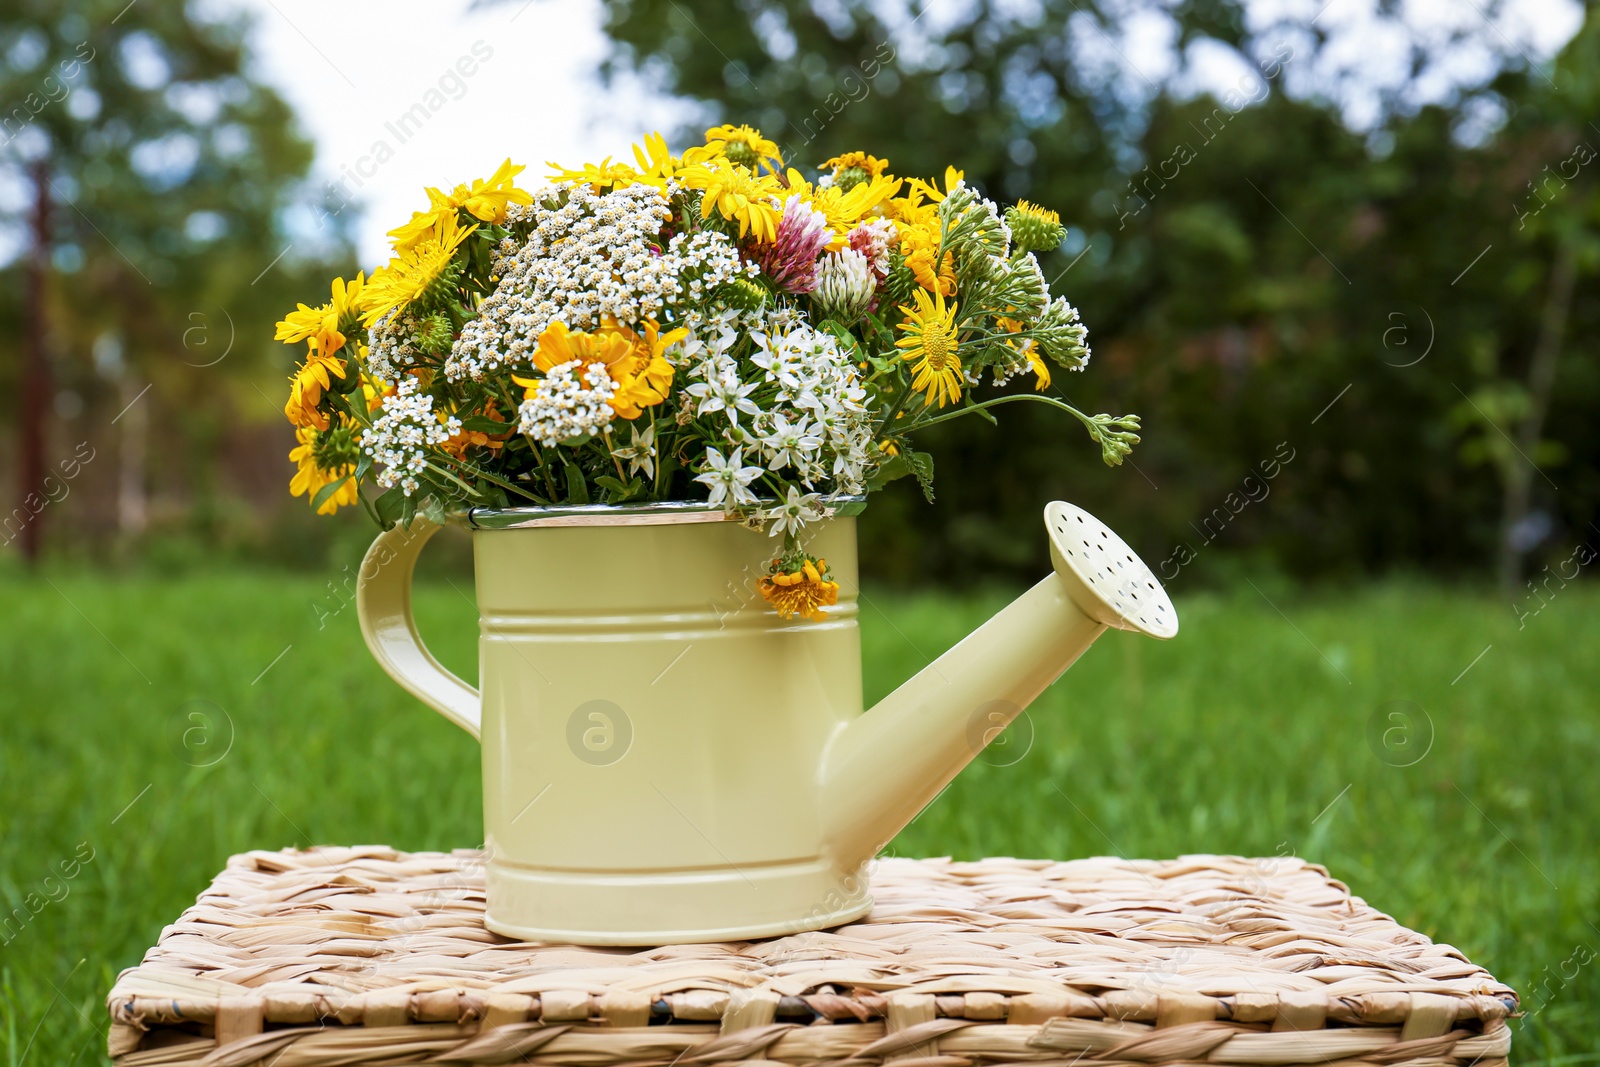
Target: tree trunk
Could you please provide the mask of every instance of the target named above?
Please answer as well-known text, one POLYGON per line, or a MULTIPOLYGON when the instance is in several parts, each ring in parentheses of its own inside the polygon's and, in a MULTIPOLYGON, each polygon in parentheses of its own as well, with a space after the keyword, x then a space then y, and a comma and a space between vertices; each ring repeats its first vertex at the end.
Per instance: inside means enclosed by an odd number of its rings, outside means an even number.
POLYGON ((24 362, 20 395, 19 431, 20 435, 18 493, 30 517, 21 530, 20 547, 24 558, 31 564, 36 564, 40 549, 44 499, 41 494, 45 470, 45 420, 50 401, 50 372, 46 352, 48 324, 46 307, 50 249, 50 193, 48 161, 41 159, 32 167, 36 198, 32 229, 32 245, 27 274, 27 330, 23 356, 24 362), (31 495, 38 504, 37 514, 27 503, 31 495))
POLYGON ((148 432, 147 404, 140 401, 134 379, 124 370, 121 379, 118 402, 123 411, 120 421, 118 494, 117 499, 118 532, 125 539, 137 538, 147 529, 148 515, 145 473, 148 432))
POLYGON ((1550 277, 1549 290, 1527 376, 1529 407, 1522 421, 1514 428, 1514 439, 1521 456, 1511 458, 1503 487, 1503 509, 1497 576, 1502 593, 1513 598, 1518 594, 1525 550, 1514 541, 1514 532, 1530 511, 1533 481, 1538 471, 1534 464, 1552 394, 1576 281, 1576 253, 1573 241, 1564 241, 1558 248, 1550 277))

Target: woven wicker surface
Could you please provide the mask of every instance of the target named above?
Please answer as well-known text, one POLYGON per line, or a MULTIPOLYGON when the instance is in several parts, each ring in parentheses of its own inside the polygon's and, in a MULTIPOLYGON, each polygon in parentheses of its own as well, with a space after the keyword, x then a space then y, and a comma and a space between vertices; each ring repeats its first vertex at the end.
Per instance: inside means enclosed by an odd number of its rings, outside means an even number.
POLYGON ((869 1067, 963 1067, 970 1064, 1294 1064, 1335 1062, 1422 1065, 1504 1061, 1516 995, 1456 950, 1405 929, 1302 860, 1196 856, 1167 861, 881 860, 871 876, 877 906, 866 920, 838 929, 764 941, 638 949, 603 949, 508 941, 485 930, 481 853, 407 853, 370 847, 241 854, 110 992, 110 1051, 118 1064, 293 1065, 532 1062, 586 1067, 729 1064, 753 1061, 869 1067))

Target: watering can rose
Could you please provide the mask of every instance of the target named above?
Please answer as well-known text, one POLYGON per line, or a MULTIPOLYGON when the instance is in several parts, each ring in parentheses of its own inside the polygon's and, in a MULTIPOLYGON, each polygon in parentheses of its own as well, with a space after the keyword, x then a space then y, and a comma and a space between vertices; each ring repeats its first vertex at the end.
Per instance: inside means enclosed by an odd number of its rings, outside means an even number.
POLYGON ((328 302, 291 311, 277 326, 276 338, 304 348, 284 409, 297 434, 291 490, 322 514, 359 503, 384 527, 470 508, 701 501, 723 508, 783 540, 764 589, 779 610, 812 618, 829 602, 825 566, 798 547, 805 526, 830 515, 830 498, 861 495, 908 474, 932 497, 933 460, 910 445, 918 429, 1025 398, 1076 416, 1113 466, 1137 443, 1137 416, 1089 416, 1051 394, 1052 368, 1082 370, 1091 355, 1077 309, 1050 293, 1035 255, 1056 249, 1066 234, 1056 213, 1024 201, 1002 210, 948 168, 941 180, 896 177, 886 160, 856 151, 827 160, 813 177, 786 165, 776 145, 748 126, 721 126, 677 156, 657 133, 633 149, 633 163, 603 161, 555 171, 537 192, 516 185, 523 168, 508 161, 486 179, 427 193, 429 206, 392 232, 394 257, 371 274, 333 280, 328 302))

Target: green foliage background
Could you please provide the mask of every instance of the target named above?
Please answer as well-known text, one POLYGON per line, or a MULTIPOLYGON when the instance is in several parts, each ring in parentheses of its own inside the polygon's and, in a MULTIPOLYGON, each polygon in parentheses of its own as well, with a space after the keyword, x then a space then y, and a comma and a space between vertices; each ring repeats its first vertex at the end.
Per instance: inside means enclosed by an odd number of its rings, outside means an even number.
MULTIPOLYGON (((1144 78, 1116 46, 1120 7, 1064 0, 943 6, 795 0, 609 0, 606 25, 616 44, 611 70, 639 71, 705 106, 709 119, 757 123, 801 164, 859 147, 889 158, 897 174, 935 174, 951 162, 993 196, 1031 199, 1056 209, 1076 230, 1044 270, 1082 310, 1097 357, 1084 375, 1059 375, 1057 384, 1088 410, 1139 411, 1147 438, 1124 470, 1105 472, 1071 427, 1043 411, 1006 410, 1000 431, 967 419, 933 435, 941 500, 926 509, 907 490, 873 507, 867 556, 881 573, 906 582, 1037 571, 1042 559, 1034 512, 1057 495, 1113 517, 1153 564, 1189 545, 1216 578, 1219 548, 1308 577, 1420 568, 1452 576, 1483 569, 1524 509, 1506 505, 1504 483, 1546 468, 1533 482, 1530 507, 1552 520, 1531 569, 1590 536, 1600 494, 1594 412, 1600 396, 1592 339, 1599 314, 1594 166, 1568 163, 1574 180, 1550 181, 1581 144, 1594 156, 1600 33, 1591 20, 1550 68, 1528 68, 1514 52, 1493 82, 1420 110, 1388 99, 1373 130, 1353 132, 1340 117, 1339 85, 1313 73, 1329 40, 1320 28, 1291 23, 1253 28, 1236 2, 1173 4, 1177 49, 1203 39, 1236 47, 1259 71, 1235 93, 1187 99, 1144 78), (1568 310, 1549 416, 1520 450, 1509 446, 1530 406, 1528 378, 1557 259, 1570 254, 1579 280, 1568 310), (1284 441, 1297 454, 1262 502, 1239 507, 1228 497, 1284 441), (1488 137, 1472 135, 1468 119, 1486 108, 1507 117, 1488 137), (1094 75, 1109 64, 1122 80, 1094 75)), ((1430 62, 1422 41, 1412 41, 1417 74, 1430 62)))

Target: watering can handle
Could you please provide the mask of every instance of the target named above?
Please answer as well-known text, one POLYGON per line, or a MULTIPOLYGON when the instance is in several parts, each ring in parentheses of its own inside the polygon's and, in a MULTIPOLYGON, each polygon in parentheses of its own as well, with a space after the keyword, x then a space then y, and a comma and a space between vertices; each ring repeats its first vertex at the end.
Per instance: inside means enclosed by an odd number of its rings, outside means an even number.
POLYGON ((382 668, 401 686, 477 738, 481 727, 480 693, 441 665, 422 643, 411 609, 411 588, 415 562, 423 547, 440 527, 418 516, 409 529, 399 525, 379 534, 365 556, 358 579, 356 598, 361 629, 369 649, 382 668))

